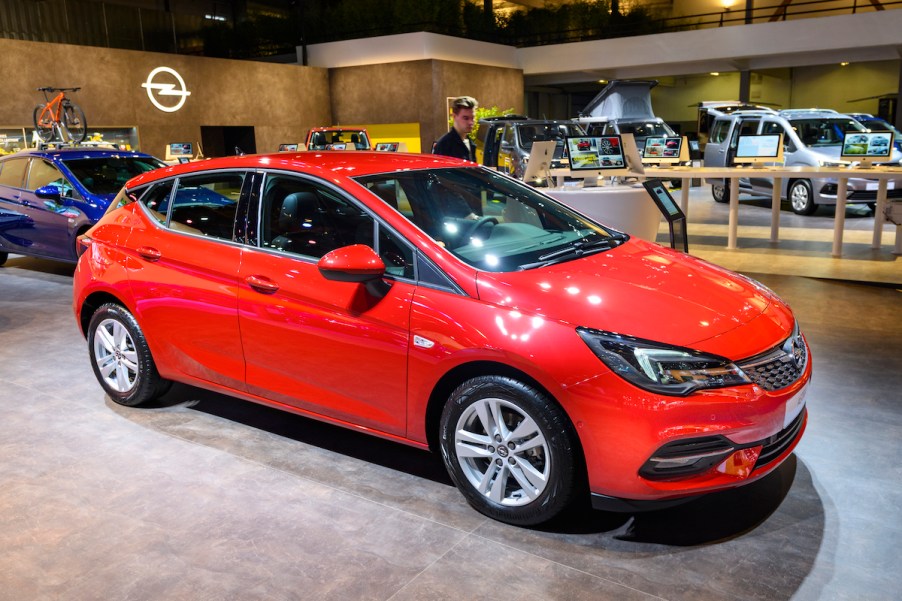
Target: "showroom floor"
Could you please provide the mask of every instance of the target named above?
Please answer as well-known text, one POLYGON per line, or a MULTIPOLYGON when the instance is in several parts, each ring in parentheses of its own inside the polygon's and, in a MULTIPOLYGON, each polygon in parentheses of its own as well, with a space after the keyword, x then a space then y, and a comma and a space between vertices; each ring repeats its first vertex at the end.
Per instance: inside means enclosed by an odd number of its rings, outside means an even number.
MULTIPOLYGON (((798 263, 797 255, 766 258, 748 272, 790 301, 812 346, 815 376, 807 395, 811 421, 797 452, 772 475, 746 488, 710 496, 678 507, 640 515, 578 514, 549 530, 509 527, 484 518, 469 508, 451 485, 437 456, 192 388, 175 387, 158 407, 126 409, 105 398, 90 369, 87 351, 71 315, 71 266, 11 256, 0 277, 0 601, 49 600, 333 600, 664 599, 670 600, 899 599, 902 582, 902 328, 902 287, 779 274, 782 262, 798 263)), ((694 190, 690 226, 717 226, 720 209, 694 190)), ((743 206, 740 222, 755 225, 755 204, 743 206)), ((692 247, 717 249, 717 239, 690 238, 692 247)), ((788 230, 799 220, 786 212, 788 230)))

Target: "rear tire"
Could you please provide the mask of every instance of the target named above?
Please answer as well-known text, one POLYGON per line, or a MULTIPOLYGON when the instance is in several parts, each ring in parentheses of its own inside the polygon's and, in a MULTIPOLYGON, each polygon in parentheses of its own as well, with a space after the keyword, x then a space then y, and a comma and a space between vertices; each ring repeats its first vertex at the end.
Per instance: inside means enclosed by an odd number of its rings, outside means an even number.
POLYGON ((6 252, 0 252, 0 266, 4 265, 6 262, 8 258, 8 253, 6 252))
POLYGON ((521 526, 537 525, 553 519, 571 504, 580 487, 579 448, 576 435, 568 417, 556 403, 539 390, 508 377, 484 376, 465 381, 451 395, 442 413, 440 425, 440 443, 443 460, 452 479, 463 495, 476 510, 498 521, 521 526))
POLYGON ((49 112, 45 113, 44 111, 45 105, 37 105, 34 110, 33 117, 34 124, 37 135, 44 143, 50 142, 54 136, 53 121, 49 112))
POLYGON ((87 132, 87 125, 85 116, 83 110, 77 105, 72 103, 64 105, 61 119, 63 128, 68 138, 75 143, 80 143, 86 138, 87 132))
POLYGON ((799 215, 812 215, 817 209, 817 205, 813 199, 813 193, 811 185, 808 180, 794 180, 790 185, 787 194, 793 212, 799 215))
POLYGON ((712 184, 712 196, 715 202, 722 203, 728 203, 729 201, 730 193, 729 184, 725 182, 726 183, 720 184, 712 184))
POLYGON ((92 367, 99 383, 112 400, 119 404, 127 406, 137 406, 148 402, 163 394, 170 387, 170 382, 160 377, 143 333, 134 316, 122 306, 113 303, 102 305, 92 316, 88 329, 88 346, 92 361, 92 367))

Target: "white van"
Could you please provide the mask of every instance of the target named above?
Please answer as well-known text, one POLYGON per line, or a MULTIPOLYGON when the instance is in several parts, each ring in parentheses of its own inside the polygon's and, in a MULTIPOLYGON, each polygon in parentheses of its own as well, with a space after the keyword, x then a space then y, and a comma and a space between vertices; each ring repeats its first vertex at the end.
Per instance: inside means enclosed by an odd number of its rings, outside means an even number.
MULTIPOLYGON (((839 159, 844 132, 852 131, 869 131, 854 119, 836 111, 821 109, 803 109, 774 112, 767 110, 737 111, 717 117, 712 124, 704 155, 705 166, 717 167, 732 166, 739 134, 783 134, 785 166, 836 166, 849 164, 839 159)), ((837 180, 833 178, 783 178, 781 198, 788 199, 794 212, 801 215, 813 214, 819 204, 836 205, 837 180)), ((867 204, 873 209, 876 200, 877 180, 859 177, 847 179, 847 202, 867 204)), ((740 192, 772 196, 773 179, 769 177, 739 179, 740 192)), ((706 182, 712 184, 712 194, 716 202, 729 202, 729 180, 708 178, 706 182)), ((902 198, 902 177, 888 180, 888 198, 902 198)), ((885 165, 899 166, 902 153, 895 150, 885 165)))

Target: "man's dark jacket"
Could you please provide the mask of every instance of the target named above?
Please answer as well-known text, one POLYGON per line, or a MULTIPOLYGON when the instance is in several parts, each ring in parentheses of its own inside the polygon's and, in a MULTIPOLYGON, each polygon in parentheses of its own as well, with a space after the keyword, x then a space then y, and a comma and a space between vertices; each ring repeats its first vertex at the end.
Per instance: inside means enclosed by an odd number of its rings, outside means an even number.
POLYGON ((452 129, 438 140, 433 150, 433 154, 449 156, 465 160, 476 161, 475 148, 471 145, 467 146, 456 130, 452 129))

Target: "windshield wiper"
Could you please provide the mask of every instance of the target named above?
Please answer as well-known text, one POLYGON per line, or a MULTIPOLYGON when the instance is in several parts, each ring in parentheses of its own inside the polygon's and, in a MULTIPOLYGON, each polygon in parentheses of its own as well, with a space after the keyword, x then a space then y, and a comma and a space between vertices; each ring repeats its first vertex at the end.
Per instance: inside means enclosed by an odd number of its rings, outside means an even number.
POLYGON ((609 237, 603 238, 596 240, 591 240, 586 238, 575 241, 564 247, 539 256, 538 261, 520 266, 519 270, 525 270, 557 263, 591 254, 616 247, 627 239, 626 235, 614 234, 609 237))

